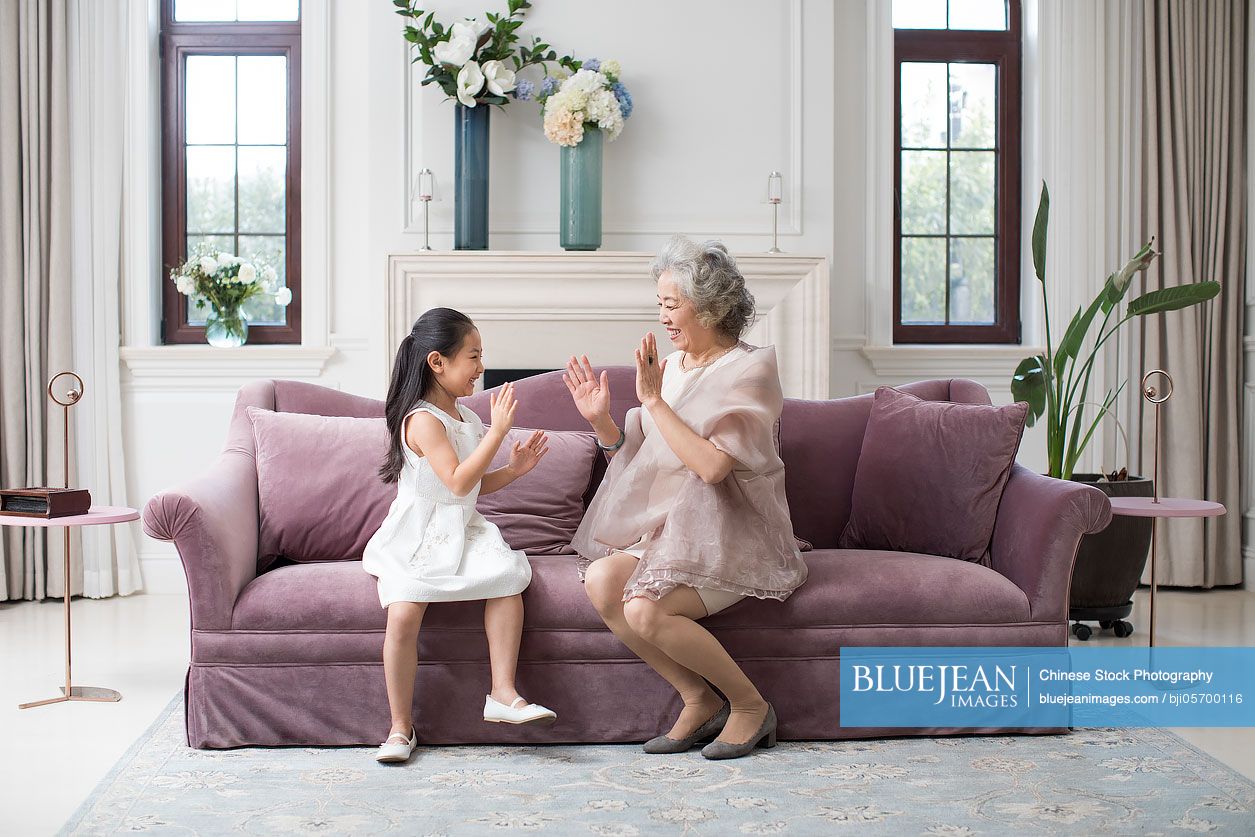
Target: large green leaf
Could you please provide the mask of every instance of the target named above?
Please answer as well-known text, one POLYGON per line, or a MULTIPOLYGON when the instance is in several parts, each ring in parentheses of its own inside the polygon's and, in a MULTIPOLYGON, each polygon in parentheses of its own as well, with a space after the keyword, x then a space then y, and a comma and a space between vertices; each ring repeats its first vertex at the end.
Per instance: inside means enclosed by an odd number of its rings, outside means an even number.
POLYGON ((1214 281, 1206 281, 1165 288, 1147 293, 1132 301, 1128 307, 1128 316, 1143 316, 1181 309, 1209 300, 1218 295, 1221 287, 1219 283, 1214 281))
POLYGON ((1056 377, 1061 377, 1068 360, 1076 358, 1097 312, 1101 308, 1106 296, 1105 288, 1083 312, 1078 308, 1077 312, 1065 333, 1054 356, 1054 367, 1056 377))
POLYGON ((1032 248, 1034 268, 1038 279, 1044 284, 1045 278, 1047 235, 1047 230, 1049 215, 1049 193, 1045 182, 1043 180, 1038 208, 1032 232, 1032 248))
POLYGON ((1016 369, 1011 382, 1011 392, 1016 402, 1025 401, 1029 406, 1026 423, 1030 428, 1045 410, 1047 396, 1046 389, 1045 360, 1043 355, 1035 355, 1022 360, 1016 369))

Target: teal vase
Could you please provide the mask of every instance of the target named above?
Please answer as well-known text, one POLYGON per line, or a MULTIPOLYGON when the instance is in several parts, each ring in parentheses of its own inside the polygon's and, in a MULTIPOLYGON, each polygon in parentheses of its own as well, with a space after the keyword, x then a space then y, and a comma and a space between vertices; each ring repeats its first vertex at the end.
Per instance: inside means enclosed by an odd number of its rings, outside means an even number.
POLYGON ((601 129, 586 124, 582 141, 577 146, 561 146, 560 151, 561 184, 560 189, 560 244, 564 250, 591 251, 600 248, 602 239, 602 175, 604 138, 601 129))
POLYGON ((457 103, 455 107, 455 144, 454 249, 459 250, 488 250, 489 152, 489 105, 481 104, 473 108, 457 103))

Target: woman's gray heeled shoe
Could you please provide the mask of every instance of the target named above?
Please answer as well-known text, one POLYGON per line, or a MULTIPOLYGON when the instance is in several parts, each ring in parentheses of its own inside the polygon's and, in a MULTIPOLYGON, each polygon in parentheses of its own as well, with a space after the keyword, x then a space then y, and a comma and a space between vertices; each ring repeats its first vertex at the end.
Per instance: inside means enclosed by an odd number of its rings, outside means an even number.
POLYGON ((644 752, 651 754, 667 754, 684 752, 690 749, 698 742, 718 735, 729 717, 730 709, 730 704, 725 700, 723 705, 716 713, 689 736, 682 739, 673 739, 665 735, 658 736, 644 743, 643 748, 644 752))
POLYGON ((777 740, 776 734, 777 718, 773 707, 768 703, 768 710, 763 722, 756 734, 747 741, 741 744, 733 744, 716 740, 705 746, 701 752, 705 758, 715 760, 737 758, 749 755, 758 745, 767 748, 775 747, 777 740))

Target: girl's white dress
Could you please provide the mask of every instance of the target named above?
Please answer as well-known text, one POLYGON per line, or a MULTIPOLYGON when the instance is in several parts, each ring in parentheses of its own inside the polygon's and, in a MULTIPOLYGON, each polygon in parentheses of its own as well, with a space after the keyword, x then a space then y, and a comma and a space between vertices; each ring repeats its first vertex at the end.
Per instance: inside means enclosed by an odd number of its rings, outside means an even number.
MULTIPOLYGON (((457 497, 439 478, 425 456, 420 457, 402 441, 404 462, 398 482, 398 492, 382 525, 368 543, 363 554, 363 568, 378 579, 378 591, 383 608, 396 601, 427 602, 477 600, 521 594, 531 581, 531 567, 524 553, 509 548, 497 527, 475 510, 480 484, 464 497, 457 497)), ((428 402, 422 401, 405 419, 420 411, 433 414, 442 422, 459 459, 463 461, 475 450, 486 431, 477 414, 458 403, 460 422, 428 402)))

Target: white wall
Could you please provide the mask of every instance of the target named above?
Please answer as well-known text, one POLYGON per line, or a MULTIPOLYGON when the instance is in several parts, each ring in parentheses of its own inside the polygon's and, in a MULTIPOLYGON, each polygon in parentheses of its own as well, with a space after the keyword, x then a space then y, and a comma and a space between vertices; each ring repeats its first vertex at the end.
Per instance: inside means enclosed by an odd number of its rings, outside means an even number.
MULTIPOLYGON (((770 209, 763 200, 769 170, 786 174, 781 247, 793 253, 827 256, 831 262, 832 396, 869 392, 877 385, 931 377, 972 376, 989 386, 996 402, 1008 402, 1010 371, 1029 348, 904 349, 876 346, 888 283, 886 153, 892 46, 887 4, 869 0, 705 0, 682 3, 643 0, 627 5, 609 0, 538 0, 523 33, 540 32, 558 49, 620 61, 637 106, 620 139, 606 148, 604 249, 652 251, 672 232, 722 237, 735 252, 763 251, 770 245, 770 209)), ((123 383, 131 502, 134 506, 206 467, 219 452, 236 388, 254 377, 292 377, 381 398, 388 347, 382 341, 386 255, 416 249, 421 243, 421 214, 409 204, 407 175, 426 165, 436 173, 441 201, 433 205, 433 245, 451 247, 453 106, 433 87, 418 89, 401 34, 402 21, 385 1, 305 0, 303 54, 303 245, 305 346, 217 352, 206 347, 155 347, 152 241, 137 233, 128 262, 123 383)), ((558 148, 544 141, 535 104, 515 103, 492 115, 491 243, 494 249, 557 249, 558 148)), ((1026 116, 1025 172, 1068 166, 1063 148, 1079 148, 1061 127, 1043 149, 1041 103, 1086 101, 1092 81, 1059 75, 1057 62, 1042 69, 1038 44, 1026 50, 1026 116), (1054 98, 1034 94, 1045 78, 1054 98)), ((180 590, 180 571, 171 547, 144 538, 140 546, 150 590, 180 590)), ((1086 7, 1080 0, 1059 0, 1053 23, 1040 32, 1036 3, 1029 2, 1032 37, 1061 37, 1067 16, 1086 7)), ((1037 302, 1030 270, 1024 270, 1025 334, 1031 343, 1037 302)), ((132 113, 134 143, 157 140, 151 113, 132 113)), ((1043 443, 1035 429, 1026 435, 1021 460, 1040 469, 1043 443)), ((135 219, 155 216, 156 182, 150 171, 148 198, 128 210, 135 219)), ((155 77, 136 72, 131 82, 154 105, 155 77)), ((1037 174, 1026 178, 1024 223, 1031 226, 1037 174)), ((485 3, 445 1, 431 8, 477 13, 485 3)), ((1072 196, 1056 194, 1055 217, 1064 217, 1072 196)))

